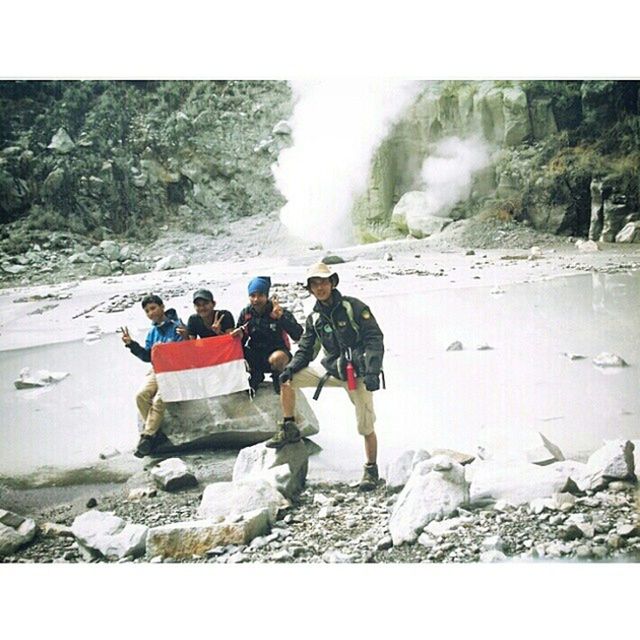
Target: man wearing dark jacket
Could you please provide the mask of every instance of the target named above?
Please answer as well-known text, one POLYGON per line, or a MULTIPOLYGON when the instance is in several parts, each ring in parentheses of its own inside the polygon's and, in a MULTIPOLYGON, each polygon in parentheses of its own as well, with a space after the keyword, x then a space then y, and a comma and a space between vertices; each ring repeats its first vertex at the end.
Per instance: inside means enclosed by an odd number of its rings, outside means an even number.
POLYGON ((281 390, 281 400, 284 417, 279 430, 266 445, 277 448, 300 439, 300 433, 295 421, 295 389, 302 387, 342 386, 346 391, 355 408, 358 432, 364 437, 366 462, 360 486, 360 490, 371 490, 376 487, 379 479, 377 464, 377 439, 374 428, 375 420, 372 392, 378 389, 384 351, 383 334, 368 306, 358 299, 342 295, 336 288, 340 278, 325 263, 319 263, 310 267, 307 276, 307 287, 317 300, 313 311, 307 318, 304 333, 297 352, 280 376, 281 390), (357 376, 354 389, 349 389, 347 370, 353 367, 357 376), (310 365, 321 349, 325 352, 321 367, 310 365))
POLYGON ((289 337, 297 342, 303 333, 303 329, 291 312, 281 307, 276 297, 268 298, 271 282, 269 277, 255 277, 249 282, 248 291, 250 304, 241 311, 237 323, 237 327, 231 335, 242 335, 242 340, 245 358, 250 368, 250 386, 255 392, 267 373, 271 373, 275 393, 280 393, 278 377, 291 358, 289 337))
POLYGON ((196 313, 190 316, 187 323, 187 327, 182 326, 178 328, 178 333, 185 339, 190 339, 214 337, 232 332, 235 326, 234 320, 232 315, 229 311, 223 310, 215 310, 216 303, 211 291, 206 289, 200 289, 193 294, 193 301, 196 313))
MULTIPOLYGON (((132 339, 126 327, 122 328, 122 340, 131 353, 144 362, 151 363, 151 352, 154 344, 180 341, 184 338, 179 334, 178 328, 183 326, 174 309, 165 310, 164 305, 160 297, 156 295, 149 295, 142 299, 141 304, 147 316, 152 322, 152 326, 147 335, 144 347, 132 339)), ((137 407, 144 421, 144 428, 135 452, 136 456, 141 457, 149 455, 160 442, 161 436, 160 427, 165 409, 165 405, 158 391, 158 387, 154 371, 152 367, 147 374, 147 379, 143 387, 136 396, 137 407)))

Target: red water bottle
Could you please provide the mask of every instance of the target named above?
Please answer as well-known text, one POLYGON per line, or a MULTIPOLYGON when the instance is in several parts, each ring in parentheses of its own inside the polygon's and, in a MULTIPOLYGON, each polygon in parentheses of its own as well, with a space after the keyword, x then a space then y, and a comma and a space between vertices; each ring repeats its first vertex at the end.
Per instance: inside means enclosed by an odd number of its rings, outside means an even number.
POLYGON ((347 387, 349 391, 355 391, 357 386, 356 378, 356 374, 354 366, 351 360, 351 354, 349 353, 348 359, 346 365, 346 369, 347 387))

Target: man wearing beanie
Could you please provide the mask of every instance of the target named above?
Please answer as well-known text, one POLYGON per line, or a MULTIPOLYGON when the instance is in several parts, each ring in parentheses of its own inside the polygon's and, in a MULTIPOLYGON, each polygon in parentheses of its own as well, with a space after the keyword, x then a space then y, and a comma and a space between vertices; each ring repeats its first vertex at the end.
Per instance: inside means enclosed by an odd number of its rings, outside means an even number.
POLYGON ((311 314, 307 318, 304 333, 295 356, 280 375, 282 408, 284 416, 278 432, 265 445, 269 447, 279 448, 290 442, 297 442, 300 438, 300 432, 295 422, 295 389, 303 387, 317 387, 316 398, 323 386, 345 388, 355 409, 358 433, 363 436, 366 459, 363 476, 359 486, 362 491, 375 489, 379 479, 377 464, 377 437, 374 429, 375 417, 372 392, 379 389, 384 350, 383 335, 369 307, 358 299, 342 295, 336 287, 339 281, 338 275, 322 262, 311 266, 307 274, 307 288, 317 300, 311 314), (321 347, 324 353, 321 366, 312 364, 319 352, 321 347), (353 370, 357 377, 353 381, 353 370))
POLYGON ((267 373, 271 373, 275 393, 280 393, 279 376, 291 358, 289 337, 295 341, 299 340, 303 332, 303 328, 296 320, 292 313, 280 306, 276 298, 269 299, 270 277, 260 276, 252 279, 248 284, 249 305, 240 312, 234 334, 241 335, 245 357, 250 369, 250 386, 255 392, 267 373))

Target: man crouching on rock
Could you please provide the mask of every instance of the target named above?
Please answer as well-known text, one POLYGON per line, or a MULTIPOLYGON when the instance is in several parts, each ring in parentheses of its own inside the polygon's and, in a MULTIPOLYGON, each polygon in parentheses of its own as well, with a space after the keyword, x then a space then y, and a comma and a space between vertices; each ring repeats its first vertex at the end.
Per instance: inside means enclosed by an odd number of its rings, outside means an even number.
POLYGON ((356 298, 343 296, 336 288, 340 278, 325 263, 319 263, 311 266, 307 274, 307 289, 317 298, 313 311, 307 318, 304 332, 297 351, 280 376, 281 390, 281 401, 284 419, 275 435, 265 445, 269 447, 279 448, 290 442, 297 442, 300 438, 300 432, 295 422, 295 389, 303 387, 317 387, 316 398, 323 385, 344 387, 355 409, 358 432, 364 437, 366 460, 363 476, 359 486, 360 490, 367 491, 376 488, 379 478, 377 464, 377 438, 374 429, 375 417, 372 392, 378 390, 384 350, 383 334, 368 306, 356 298), (321 346, 325 355, 321 362, 322 366, 308 366, 318 355, 321 346), (352 373, 354 369, 357 377, 353 379, 352 373))
MULTIPOLYGON (((152 326, 147 335, 144 347, 132 339, 127 328, 123 328, 122 340, 131 353, 145 362, 151 362, 151 351, 153 346, 158 343, 176 342, 183 340, 177 329, 183 326, 174 309, 166 309, 160 297, 156 295, 149 295, 143 298, 141 304, 147 316, 152 321, 152 326)), ((154 371, 152 367, 147 374, 147 379, 143 387, 136 396, 137 407, 144 421, 144 428, 135 452, 136 457, 143 457, 149 455, 160 443, 164 436, 159 430, 165 410, 165 405, 158 391, 158 387, 154 371)))

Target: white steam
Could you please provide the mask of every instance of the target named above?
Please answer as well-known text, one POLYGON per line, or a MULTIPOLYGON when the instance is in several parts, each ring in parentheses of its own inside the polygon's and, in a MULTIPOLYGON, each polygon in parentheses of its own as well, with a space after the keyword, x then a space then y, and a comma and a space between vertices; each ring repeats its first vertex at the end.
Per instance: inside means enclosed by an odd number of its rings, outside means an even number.
POLYGON ((474 174, 490 164, 490 153, 488 145, 477 137, 462 139, 454 136, 443 140, 436 144, 434 151, 423 163, 421 174, 427 198, 425 214, 440 217, 446 217, 456 203, 468 198, 471 192, 472 182, 474 174))
POLYGON ((297 100, 293 115, 289 122, 292 128, 293 146, 282 151, 273 169, 276 185, 287 201, 281 212, 281 220, 293 234, 308 240, 318 241, 327 246, 343 246, 353 241, 353 229, 350 214, 354 202, 366 189, 374 152, 397 120, 410 105, 425 84, 420 82, 360 80, 330 80, 291 84, 297 100))

